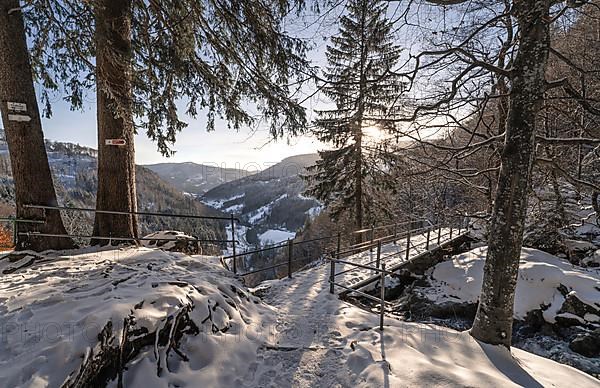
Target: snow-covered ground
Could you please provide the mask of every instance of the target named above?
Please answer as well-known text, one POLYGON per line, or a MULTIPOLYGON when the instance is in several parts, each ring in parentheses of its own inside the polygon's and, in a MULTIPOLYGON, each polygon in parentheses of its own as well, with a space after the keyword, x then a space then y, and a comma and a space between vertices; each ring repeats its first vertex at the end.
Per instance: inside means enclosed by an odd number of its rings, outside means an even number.
POLYGON ((261 245, 265 246, 271 244, 277 244, 279 243, 295 237, 295 233, 285 230, 271 229, 264 232, 259 235, 259 239, 261 243, 261 245))
POLYGON ((506 387, 513 386, 536 387, 599 387, 600 381, 575 369, 535 355, 513 348, 510 354, 505 348, 480 344, 468 334, 433 325, 403 322, 386 316, 383 333, 378 330, 378 316, 347 303, 328 293, 328 269, 326 265, 320 265, 294 275, 293 279, 278 280, 265 282, 259 288, 268 288, 263 299, 277 310, 278 335, 276 347, 262 346, 259 350, 257 360, 253 362, 243 379, 243 387, 439 387, 506 387))
POLYGON ((76 376, 82 363, 99 354, 98 336, 110 320, 112 327, 111 345, 121 344, 124 317, 135 317, 135 328, 152 333, 165 327, 185 309, 189 307, 189 317, 199 329, 199 334, 184 336, 178 347, 189 359, 188 363, 166 346, 157 345, 144 347, 130 364, 123 378, 126 387, 209 386, 231 386, 239 375, 245 373, 248 359, 254 359, 258 348, 264 343, 263 331, 271 325, 268 320, 275 315, 273 310, 248 293, 232 275, 216 264, 215 258, 200 256, 189 257, 183 254, 143 248, 122 250, 76 251, 60 254, 47 254, 37 260, 33 254, 27 255, 19 262, 11 263, 5 258, 0 259, 1 280, 0 285, 0 325, 2 329, 0 345, 0 379, 2 387, 58 387, 70 377, 76 376), (32 260, 32 265, 21 267, 32 260), (163 371, 157 375, 159 366, 163 371))
MULTIPOLYGON (((248 292, 231 274, 219 267, 215 258, 138 248, 120 250, 80 251, 47 254, 35 260, 32 254, 12 263, 6 258, 0 258, 0 270, 3 274, 0 286, 0 324, 3 329, 0 344, 0 379, 2 386, 55 387, 74 376, 83 362, 98 354, 98 335, 108 320, 112 322, 112 344, 117 347, 122 338, 124 317, 134 316, 136 328, 145 327, 149 333, 168 326, 186 308, 190 321, 198 326, 198 333, 191 330, 175 345, 177 352, 157 343, 143 347, 138 355, 128 362, 122 378, 125 387, 336 387, 452 387, 457 386, 500 387, 515 386, 598 387, 599 381, 577 370, 517 349, 508 350, 479 343, 467 334, 432 325, 409 323, 386 317, 384 332, 378 330, 378 316, 343 301, 328 292, 329 265, 321 264, 295 274, 293 279, 269 281, 261 286, 262 301, 248 292)), ((108 385, 117 386, 116 377, 108 385)))
MULTIPOLYGON (((571 313, 561 311, 566 298, 576 298, 588 306, 592 312, 600 309, 600 271, 596 269, 584 269, 559 258, 539 250, 524 248, 522 251, 515 300, 514 318, 523 320, 529 311, 542 309, 545 321, 555 323, 557 317, 571 318, 592 323, 600 322, 600 316, 589 312, 580 317, 576 317, 571 313)), ((431 287, 423 289, 423 294, 435 303, 454 302, 476 303, 481 289, 487 247, 480 247, 455 257, 450 261, 443 262, 434 267, 431 272, 431 287)))

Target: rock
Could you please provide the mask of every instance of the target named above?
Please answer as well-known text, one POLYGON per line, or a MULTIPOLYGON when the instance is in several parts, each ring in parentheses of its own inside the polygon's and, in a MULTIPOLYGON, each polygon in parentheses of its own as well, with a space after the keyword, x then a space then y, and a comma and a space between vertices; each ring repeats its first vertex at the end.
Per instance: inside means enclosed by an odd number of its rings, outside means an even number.
POLYGON ((581 265, 589 254, 594 252, 596 248, 594 244, 590 242, 586 241, 574 240, 566 240, 567 254, 570 262, 577 265, 581 265))
POLYGON ((431 304, 428 310, 431 317, 440 318, 453 318, 458 317, 470 319, 474 319, 477 309, 477 303, 463 303, 445 302, 440 304, 431 304))
POLYGON ((563 313, 561 314, 560 314, 555 317, 556 323, 558 325, 562 327, 566 327, 579 326, 585 325, 585 321, 580 317, 574 314, 568 313, 563 313))
POLYGON ((263 298, 269 293, 271 289, 271 285, 269 284, 263 284, 254 288, 250 288, 249 290, 251 294, 257 297, 262 299, 263 298))
POLYGON ((156 232, 144 237, 149 240, 145 240, 141 243, 146 247, 159 248, 166 251, 181 252, 190 255, 201 254, 201 250, 198 243, 197 239, 193 237, 177 231, 159 231, 161 232, 156 232))
POLYGON ((600 267, 600 250, 596 250, 595 252, 591 253, 586 257, 582 260, 582 264, 588 267, 595 268, 600 267))
POLYGON ((553 326, 545 320, 543 316, 543 311, 540 309, 539 309, 528 312, 523 321, 516 321, 515 327, 519 325, 520 334, 524 336, 529 336, 538 333, 549 336, 553 336, 554 332, 553 326))
POLYGON ((569 347, 573 351, 582 355, 589 358, 594 357, 600 356, 600 329, 597 329, 592 332, 587 333, 578 335, 574 340, 570 342, 569 347))
POLYGON ((594 306, 585 303, 580 300, 575 292, 570 292, 565 296, 565 300, 562 305, 557 315, 557 323, 561 314, 565 318, 563 321, 567 320, 578 319, 571 316, 573 315, 577 316, 581 321, 585 321, 584 317, 588 314, 593 315, 600 316, 600 309, 594 306))
POLYGON ((457 318, 474 319, 477 308, 477 303, 471 303, 445 302, 440 304, 436 304, 418 292, 411 292, 398 299, 397 307, 400 311, 409 312, 409 316, 412 320, 435 318, 443 319, 450 318, 457 318))

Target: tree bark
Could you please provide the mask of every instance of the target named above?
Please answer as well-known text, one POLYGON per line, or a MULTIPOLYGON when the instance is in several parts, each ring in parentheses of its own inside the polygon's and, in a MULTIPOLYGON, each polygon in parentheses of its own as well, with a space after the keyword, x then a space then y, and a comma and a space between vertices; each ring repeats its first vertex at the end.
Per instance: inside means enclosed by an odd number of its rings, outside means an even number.
MULTIPOLYGON (((99 0, 96 7, 96 67, 98 146, 98 185, 96 209, 117 211, 132 212, 136 210, 134 127, 132 108, 131 41, 131 29, 132 7, 130 0, 99 0), (106 145, 106 139, 123 139, 127 145, 106 145)), ((115 237, 114 244, 120 243, 119 238, 134 238, 138 236, 136 216, 132 215, 95 214, 94 236, 115 237)), ((93 244, 107 244, 106 240, 97 240, 93 244)))
MULTIPOLYGON (((17 227, 20 232, 35 231, 54 234, 67 234, 59 210, 28 209, 23 206, 29 204, 52 206, 58 205, 46 151, 39 110, 35 93, 33 78, 27 45, 24 21, 18 0, 0 0, 0 109, 11 160, 12 173, 15 189, 16 214, 18 218, 44 220, 45 224, 32 224, 22 223, 17 227), (17 109, 9 109, 8 102, 14 102, 25 104, 24 111, 17 109), (25 118, 29 117, 29 121, 14 121, 14 114, 25 118)), ((32 237, 19 239, 17 250, 28 249, 39 251, 53 249, 57 250, 72 248, 74 243, 68 238, 51 238, 32 237)))
POLYGON ((549 16, 550 0, 514 0, 513 8, 520 32, 519 48, 514 62, 511 80, 510 103, 506 126, 506 134, 504 146, 501 155, 501 166, 489 235, 488 250, 479 305, 471 333, 477 339, 490 344, 501 344, 510 348, 511 344, 514 300, 527 206, 527 199, 532 165, 534 157, 536 117, 541 107, 545 86, 545 74, 550 43, 549 30, 549 16))

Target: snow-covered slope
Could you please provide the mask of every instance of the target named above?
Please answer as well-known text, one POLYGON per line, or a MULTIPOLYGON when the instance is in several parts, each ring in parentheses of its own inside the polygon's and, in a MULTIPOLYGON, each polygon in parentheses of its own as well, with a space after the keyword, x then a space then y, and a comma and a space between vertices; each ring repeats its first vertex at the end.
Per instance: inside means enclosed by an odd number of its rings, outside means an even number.
POLYGON ((107 333, 106 343, 118 349, 123 339, 124 318, 128 320, 127 340, 154 344, 142 347, 129 363, 123 379, 125 387, 210 386, 232 386, 238 376, 247 370, 247 362, 255 358, 257 348, 263 343, 262 330, 269 326, 270 308, 248 293, 232 275, 215 264, 212 258, 200 256, 190 257, 182 254, 142 248, 125 250, 79 251, 41 256, 30 254, 13 263, 7 258, 0 259, 0 302, 2 337, 0 344, 0 379, 2 387, 58 387, 67 380, 72 383, 87 373, 82 366, 90 366, 89 362, 97 359, 103 350, 98 336, 107 333), (186 330, 191 333, 175 340, 172 322, 187 322, 186 330), (169 344, 161 343, 155 333, 162 332, 169 344))
POLYGON ((305 224, 306 220, 317 215, 321 208, 317 201, 302 195, 306 185, 299 174, 303 173, 306 167, 314 164, 319 155, 313 154, 307 154, 288 158, 254 175, 235 180, 216 187, 206 193, 201 199, 206 204, 226 213, 234 213, 241 221, 247 232, 244 240, 253 245, 263 245, 284 240, 291 236, 305 224))
MULTIPOLYGON (((524 319, 528 312, 542 309, 544 319, 553 324, 559 318, 575 319, 592 323, 600 323, 600 316, 593 312, 600 310, 600 271, 596 269, 586 269, 575 266, 562 259, 539 250, 524 248, 522 251, 515 300, 514 315, 516 319, 524 319), (566 299, 572 301, 579 300, 590 309, 586 312, 582 311, 582 316, 575 316, 573 312, 563 311, 566 299)), ((431 287, 423 289, 424 295, 436 303, 453 302, 477 303, 481 287, 487 247, 480 247, 455 257, 450 261, 443 262, 434 267, 431 272, 431 287)))
POLYGON ((378 316, 343 301, 328 292, 328 265, 323 264, 294 275, 293 279, 269 281, 258 287, 265 294, 264 299, 278 311, 278 329, 275 340, 278 344, 276 348, 260 347, 257 359, 243 379, 246 387, 272 386, 285 387, 516 387, 599 387, 600 381, 575 369, 515 348, 510 353, 505 348, 479 343, 467 333, 433 325, 403 322, 386 316, 383 333, 378 330, 378 316))

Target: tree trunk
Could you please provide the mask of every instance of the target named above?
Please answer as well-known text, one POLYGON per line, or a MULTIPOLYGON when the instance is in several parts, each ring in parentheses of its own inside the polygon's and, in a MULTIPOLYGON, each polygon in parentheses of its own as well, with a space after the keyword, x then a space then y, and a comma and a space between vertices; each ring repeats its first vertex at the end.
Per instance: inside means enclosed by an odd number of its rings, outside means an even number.
MULTIPOLYGON (((131 45, 131 28, 132 8, 130 0, 99 0, 96 9, 96 67, 98 146, 98 185, 96 209, 101 210, 132 212, 136 210, 135 168, 134 147, 134 128, 132 108, 131 45), (125 145, 106 145, 106 139, 124 139, 125 145)), ((135 216, 96 213, 93 235, 105 237, 115 237, 114 243, 120 243, 119 238, 137 238, 137 221, 135 216)), ((105 244, 109 241, 98 240, 94 244, 105 244)))
MULTIPOLYGON (((55 234, 67 234, 59 211, 53 210, 27 209, 23 205, 28 204, 57 206, 57 200, 47 156, 39 111, 36 98, 26 39, 24 21, 20 9, 20 2, 16 0, 0 0, 0 108, 10 155, 15 190, 16 214, 18 218, 44 220, 45 224, 19 224, 18 230, 22 232, 33 231, 55 234), (12 106, 9 110, 8 102, 26 104, 19 107, 12 106), (30 121, 15 121, 15 118, 25 119, 30 121)), ((58 250, 72 248, 74 243, 68 238, 31 238, 20 238, 16 249, 31 249, 37 251, 52 249, 58 250)))
POLYGON ((514 71, 511 81, 510 104, 506 127, 505 143, 501 155, 501 167, 499 175, 495 202, 489 234, 488 250, 479 305, 471 333, 477 339, 490 344, 501 344, 510 348, 511 343, 514 299, 527 207, 528 190, 535 149, 535 121, 542 104, 545 85, 545 74, 549 49, 549 16, 550 0, 514 0, 513 7, 520 33, 519 49, 513 67, 514 71))
MULTIPOLYGON (((356 182, 355 189, 355 213, 356 228, 359 230, 363 228, 363 206, 362 190, 363 192, 362 183, 362 137, 359 128, 359 130, 355 137, 356 156, 355 175, 356 182)), ((357 236, 361 236, 360 232, 357 236)), ((358 241, 359 243, 362 241, 358 241)))

